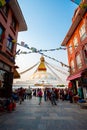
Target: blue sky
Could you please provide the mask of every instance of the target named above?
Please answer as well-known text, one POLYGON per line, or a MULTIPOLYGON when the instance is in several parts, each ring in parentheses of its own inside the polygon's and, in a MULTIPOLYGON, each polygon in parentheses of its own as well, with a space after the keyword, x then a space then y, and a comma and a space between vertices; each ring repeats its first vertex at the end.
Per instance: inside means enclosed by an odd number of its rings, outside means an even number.
MULTIPOLYGON (((77 5, 70 0, 25 0, 18 0, 18 2, 19 4, 25 19, 28 27, 28 29, 27 31, 19 32, 18 35, 18 42, 24 41, 30 47, 34 47, 38 49, 51 49, 60 47, 63 40, 70 27, 72 22, 72 18, 74 13, 74 11, 77 7, 77 5)), ((39 59, 41 55, 37 54, 26 54, 24 55, 22 54, 16 57, 16 64, 20 67, 19 70, 20 72, 30 67, 39 61, 39 59)), ((46 52, 45 54, 62 62, 66 64, 68 64, 67 54, 65 50, 57 50, 59 51, 46 52)), ((58 65, 60 64, 56 62, 51 59, 45 58, 45 60, 52 64, 58 65)), ((22 47, 21 49, 22 51, 26 49, 22 47)), ((19 49, 19 45, 18 48, 16 49, 19 49)), ((27 49, 26 51, 28 51, 27 49)))

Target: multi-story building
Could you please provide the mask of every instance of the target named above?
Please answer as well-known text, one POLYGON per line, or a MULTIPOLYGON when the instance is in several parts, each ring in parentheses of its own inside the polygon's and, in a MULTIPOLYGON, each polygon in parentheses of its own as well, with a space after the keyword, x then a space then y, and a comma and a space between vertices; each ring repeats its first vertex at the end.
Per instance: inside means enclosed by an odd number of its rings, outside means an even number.
POLYGON ((1 7, 0 8, 0 96, 2 96, 7 97, 11 95, 13 80, 15 73, 15 72, 17 73, 16 69, 15 68, 15 59, 17 43, 14 41, 17 41, 18 33, 18 32, 22 31, 26 31, 27 30, 27 26, 23 15, 20 7, 17 1, 18 0, 10 0, 8 3, 1 7))
POLYGON ((70 68, 70 74, 68 78, 66 79, 68 80, 72 83, 72 87, 74 91, 75 94, 79 93, 80 97, 85 98, 86 98, 87 90, 87 0, 82 0, 80 4, 80 6, 78 6, 74 13, 72 20, 72 24, 62 43, 61 45, 64 46, 66 46, 68 55, 68 60, 70 68))

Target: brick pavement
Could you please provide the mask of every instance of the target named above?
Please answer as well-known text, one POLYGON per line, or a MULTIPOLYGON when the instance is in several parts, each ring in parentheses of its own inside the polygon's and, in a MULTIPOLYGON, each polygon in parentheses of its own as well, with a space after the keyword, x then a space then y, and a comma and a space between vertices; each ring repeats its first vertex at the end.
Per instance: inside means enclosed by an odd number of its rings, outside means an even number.
POLYGON ((38 105, 38 98, 33 97, 31 100, 25 100, 20 106, 17 102, 17 105, 16 110, 10 113, 6 113, 1 116, 0 117, 0 130, 87 130, 87 109, 82 109, 76 104, 71 104, 67 101, 61 101, 57 102, 57 106, 52 106, 50 102, 48 101, 46 102, 45 103, 43 99, 41 105, 38 105))

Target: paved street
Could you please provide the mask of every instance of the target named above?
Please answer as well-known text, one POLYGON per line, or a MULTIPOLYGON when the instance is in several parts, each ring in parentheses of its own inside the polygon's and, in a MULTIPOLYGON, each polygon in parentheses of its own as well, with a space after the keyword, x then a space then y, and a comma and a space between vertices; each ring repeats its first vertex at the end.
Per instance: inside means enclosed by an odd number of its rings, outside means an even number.
POLYGON ((57 102, 57 106, 52 106, 50 102, 49 101, 45 102, 42 99, 42 104, 40 105, 38 105, 38 98, 33 97, 31 100, 25 100, 21 105, 17 103, 17 105, 16 110, 10 113, 6 113, 0 116, 0 130, 87 130, 87 110, 85 109, 80 109, 80 107, 76 104, 71 104, 67 101, 61 101, 57 102))

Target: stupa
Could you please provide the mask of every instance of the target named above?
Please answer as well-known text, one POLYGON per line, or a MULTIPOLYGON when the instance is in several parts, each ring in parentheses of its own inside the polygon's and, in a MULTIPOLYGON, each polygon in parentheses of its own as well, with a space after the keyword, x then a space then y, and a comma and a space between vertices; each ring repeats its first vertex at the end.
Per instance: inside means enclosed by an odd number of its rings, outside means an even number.
POLYGON ((35 80, 36 84, 44 84, 42 83, 46 84, 50 84, 51 82, 51 81, 55 80, 53 81, 57 80, 56 77, 49 72, 47 72, 47 69, 45 64, 45 60, 43 56, 41 56, 40 61, 40 63, 38 67, 37 68, 36 72, 32 73, 34 74, 30 76, 31 81, 32 80, 35 80))

